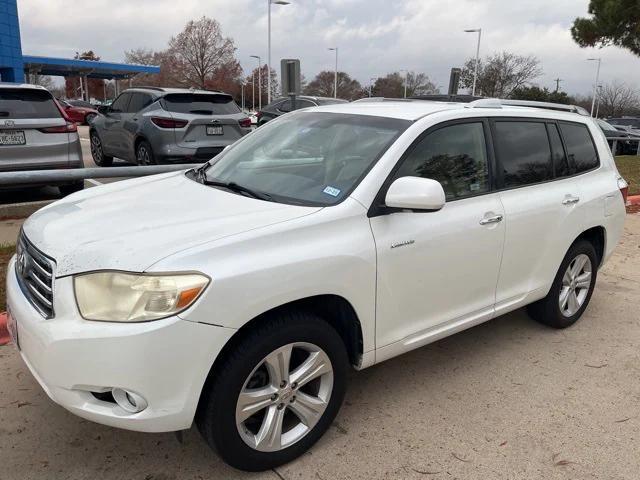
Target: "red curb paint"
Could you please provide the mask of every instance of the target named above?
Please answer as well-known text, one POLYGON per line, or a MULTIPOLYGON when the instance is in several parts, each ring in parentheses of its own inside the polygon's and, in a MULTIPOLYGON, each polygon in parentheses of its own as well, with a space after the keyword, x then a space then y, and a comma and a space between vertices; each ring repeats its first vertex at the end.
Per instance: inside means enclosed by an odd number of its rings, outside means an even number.
POLYGON ((633 196, 628 196, 627 199, 627 204, 630 205, 640 205, 640 195, 635 195, 633 196))
POLYGON ((8 344, 11 340, 7 328, 7 315, 5 311, 0 314, 0 346, 8 344))

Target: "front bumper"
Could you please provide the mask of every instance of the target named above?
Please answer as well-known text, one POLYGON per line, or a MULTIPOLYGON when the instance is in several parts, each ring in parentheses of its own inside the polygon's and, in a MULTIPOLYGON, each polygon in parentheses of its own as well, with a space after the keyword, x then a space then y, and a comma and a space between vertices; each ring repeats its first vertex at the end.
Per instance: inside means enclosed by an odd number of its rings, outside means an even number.
POLYGON ((7 305, 16 323, 21 356, 36 379, 52 400, 78 416, 103 424, 136 431, 157 432, 181 430, 191 427, 203 385, 214 359, 236 330, 187 321, 176 316, 152 322, 130 324, 86 321, 81 318, 75 304, 71 277, 56 278, 54 304, 56 317, 47 321, 36 311, 23 294, 17 282, 14 257, 9 264, 7 280, 7 305), (90 393, 116 387, 132 391, 144 397, 148 403, 147 408, 138 413, 130 413, 112 402, 100 400, 90 393))

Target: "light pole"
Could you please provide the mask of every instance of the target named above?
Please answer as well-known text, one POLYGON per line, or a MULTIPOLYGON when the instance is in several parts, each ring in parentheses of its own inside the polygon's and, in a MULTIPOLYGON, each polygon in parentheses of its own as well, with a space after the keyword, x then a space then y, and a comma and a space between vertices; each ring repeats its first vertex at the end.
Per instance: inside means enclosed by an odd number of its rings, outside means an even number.
POLYGON ((408 71, 406 70, 400 70, 400 73, 404 72, 405 73, 404 78, 404 97, 406 100, 407 96, 407 89, 408 71))
POLYGON ((337 98, 338 78, 338 46, 334 47, 328 48, 329 51, 335 51, 335 64, 334 83, 334 98, 337 98))
POLYGON ((252 75, 252 110, 255 111, 255 72, 253 72, 252 75))
MULTIPOLYGON (((263 109, 262 108, 262 104, 261 99, 262 101, 261 80, 261 60, 260 56, 254 55, 249 56, 257 59, 258 65, 258 82, 259 110, 263 109)), ((255 107, 255 97, 254 99, 254 109, 255 107)))
POLYGON ((598 95, 596 107, 596 118, 600 117, 599 116, 599 109, 602 96, 602 91, 603 87, 602 85, 598 85, 597 90, 598 88, 598 95))
POLYGON ((473 84, 472 91, 472 96, 475 96, 476 87, 479 63, 479 55, 482 31, 481 27, 476 29, 467 29, 463 32, 470 33, 478 33, 477 47, 476 54, 474 74, 473 84))
POLYGON ((268 86, 267 97, 267 103, 270 104, 271 102, 271 38, 271 4, 282 5, 287 5, 291 3, 289 1, 281 0, 268 0, 268 64, 267 62, 268 69, 267 82, 268 86))
POLYGON ((372 77, 371 79, 370 77, 369 95, 369 99, 370 97, 371 99, 372 93, 373 82, 378 79, 376 77, 372 77))
POLYGON ((596 75, 593 92, 593 97, 591 111, 591 115, 593 118, 594 113, 599 79, 601 64, 601 58, 589 58, 586 60, 591 61, 597 61, 598 65, 597 66, 596 75))
POLYGON ((244 88, 245 86, 244 81, 242 81, 241 86, 241 109, 243 112, 244 114, 245 108, 245 101, 244 88))

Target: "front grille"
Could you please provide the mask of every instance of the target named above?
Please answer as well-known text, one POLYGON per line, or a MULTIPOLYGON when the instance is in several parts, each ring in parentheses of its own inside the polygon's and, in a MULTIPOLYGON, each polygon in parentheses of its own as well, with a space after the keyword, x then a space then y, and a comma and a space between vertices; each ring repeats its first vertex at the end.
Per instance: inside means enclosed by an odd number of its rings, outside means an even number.
POLYGON ((16 253, 17 257, 16 266, 16 273, 19 284, 24 294, 37 311, 44 317, 48 319, 53 318, 54 314, 53 303, 53 295, 54 273, 55 262, 34 247, 27 239, 23 232, 21 231, 18 241, 16 253))

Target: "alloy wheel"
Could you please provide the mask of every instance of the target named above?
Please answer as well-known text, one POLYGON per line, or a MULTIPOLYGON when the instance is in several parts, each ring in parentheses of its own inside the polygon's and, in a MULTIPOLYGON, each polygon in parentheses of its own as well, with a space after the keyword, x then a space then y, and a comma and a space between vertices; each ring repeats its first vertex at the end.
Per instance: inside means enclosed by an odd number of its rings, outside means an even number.
POLYGON ((140 145, 138 149, 137 161, 138 165, 149 165, 151 164, 149 151, 147 149, 144 145, 140 145))
POLYGON ((570 263, 563 276, 561 290, 560 288, 559 302, 560 310, 565 317, 570 317, 576 314, 580 309, 584 303, 591 287, 592 277, 592 264, 588 255, 580 254, 570 263))
POLYGON ((97 165, 102 165, 103 156, 101 142, 98 136, 94 134, 95 135, 91 135, 90 144, 90 148, 92 156, 94 160, 97 165))
POLYGON ((280 451, 296 443, 311 431, 323 415, 330 401, 333 388, 333 368, 328 355, 318 346, 304 342, 298 342, 285 345, 273 351, 262 360, 249 375, 243 385, 236 404, 236 426, 243 441, 253 449, 264 452, 280 451))

